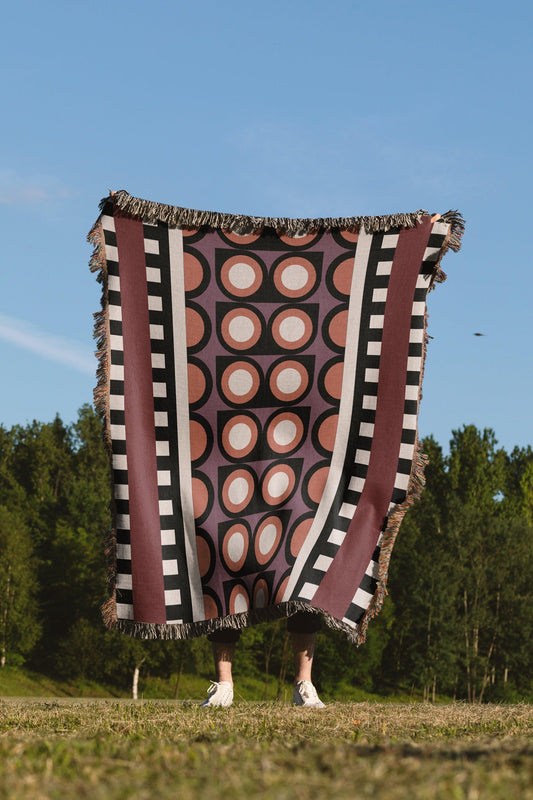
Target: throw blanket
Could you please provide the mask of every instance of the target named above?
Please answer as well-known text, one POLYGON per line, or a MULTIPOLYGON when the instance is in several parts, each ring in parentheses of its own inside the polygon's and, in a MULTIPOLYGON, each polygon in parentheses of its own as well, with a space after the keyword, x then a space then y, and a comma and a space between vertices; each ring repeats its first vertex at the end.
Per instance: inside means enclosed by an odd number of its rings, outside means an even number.
POLYGON ((303 609, 322 615, 328 625, 343 630, 352 641, 363 642, 368 622, 384 601, 389 556, 403 515, 422 487, 424 459, 417 444, 417 416, 425 351, 426 293, 444 276, 438 264, 447 249, 458 250, 464 223, 455 211, 433 218, 423 211, 389 216, 317 219, 260 218, 196 211, 140 200, 121 190, 102 201, 100 216, 89 236, 95 245, 92 266, 103 283, 103 307, 96 320, 100 360, 96 404, 104 418, 113 476, 113 529, 107 544, 110 568, 110 596, 103 613, 108 625, 144 638, 183 638, 291 614, 303 609))

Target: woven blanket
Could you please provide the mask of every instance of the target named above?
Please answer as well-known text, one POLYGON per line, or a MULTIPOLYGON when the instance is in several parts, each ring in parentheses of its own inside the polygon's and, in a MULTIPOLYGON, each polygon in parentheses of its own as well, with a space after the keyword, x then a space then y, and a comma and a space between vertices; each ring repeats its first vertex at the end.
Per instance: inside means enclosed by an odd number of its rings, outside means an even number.
POLYGON ((389 557, 403 514, 422 487, 424 459, 417 444, 417 418, 426 342, 426 293, 444 277, 439 262, 448 249, 458 250, 464 225, 457 211, 433 217, 424 212, 375 217, 308 219, 261 218, 197 211, 140 200, 121 190, 102 201, 101 213, 89 236, 95 247, 91 266, 103 283, 103 305, 96 317, 100 365, 95 402, 105 421, 105 436, 112 463, 113 529, 108 541, 110 596, 103 612, 107 625, 144 638, 182 638, 292 614, 305 608, 358 643, 364 640, 368 621, 380 608, 385 595, 389 557))

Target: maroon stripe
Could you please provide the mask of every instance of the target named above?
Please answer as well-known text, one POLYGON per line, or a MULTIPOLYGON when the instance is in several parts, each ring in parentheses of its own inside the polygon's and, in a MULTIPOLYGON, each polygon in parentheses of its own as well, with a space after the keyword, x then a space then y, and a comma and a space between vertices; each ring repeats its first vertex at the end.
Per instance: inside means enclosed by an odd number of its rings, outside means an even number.
POLYGON ((156 623, 166 622, 159 508, 151 354, 143 228, 142 223, 128 218, 117 216, 115 222, 118 248, 124 355, 124 392, 126 439, 128 474, 134 619, 139 622, 156 623))
POLYGON ((345 538, 311 602, 339 619, 344 617, 362 580, 376 546, 388 509, 396 477, 403 424, 407 365, 413 297, 420 268, 430 233, 431 223, 428 216, 417 228, 401 231, 395 252, 389 283, 382 339, 375 424, 368 470, 362 494, 345 538))

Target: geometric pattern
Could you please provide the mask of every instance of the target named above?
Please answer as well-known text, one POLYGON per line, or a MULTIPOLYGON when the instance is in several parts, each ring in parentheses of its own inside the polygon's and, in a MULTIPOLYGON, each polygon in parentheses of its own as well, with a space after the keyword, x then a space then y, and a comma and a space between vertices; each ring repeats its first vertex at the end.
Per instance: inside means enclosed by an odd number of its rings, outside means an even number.
POLYGON ((184 228, 124 214, 109 201, 97 224, 104 245, 103 260, 106 355, 106 417, 112 460, 115 549, 113 621, 137 635, 193 636, 223 624, 246 625, 258 614, 288 614, 303 606, 322 614, 328 623, 350 632, 359 627, 386 575, 386 562, 381 551, 392 513, 405 502, 416 467, 417 417, 425 348, 425 300, 451 225, 425 216, 417 226, 372 232, 328 228, 300 236, 289 236, 268 227, 246 235, 212 225, 184 228))

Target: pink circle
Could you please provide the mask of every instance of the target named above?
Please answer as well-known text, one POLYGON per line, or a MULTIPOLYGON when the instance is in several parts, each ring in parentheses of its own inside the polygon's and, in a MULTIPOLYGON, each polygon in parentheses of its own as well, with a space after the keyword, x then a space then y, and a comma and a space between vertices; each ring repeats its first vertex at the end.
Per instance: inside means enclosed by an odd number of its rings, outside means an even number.
POLYGON ((229 603, 229 608, 230 614, 234 614, 243 613, 249 610, 250 606, 250 601, 247 589, 244 585, 240 584, 234 586, 230 594, 229 603))
POLYGON ((253 418, 247 415, 237 414, 230 419, 223 428, 222 435, 222 442, 225 452, 234 458, 243 458, 251 452, 257 443, 258 435, 258 428, 257 424, 253 418))
POLYGON ((335 399, 340 399, 342 387, 343 368, 344 366, 342 360, 333 364, 327 371, 324 380, 325 389, 330 396, 335 399))
POLYGON ((315 268, 312 263, 308 259, 298 256, 289 256, 278 263, 274 271, 274 283, 278 291, 285 296, 292 298, 298 298, 307 294, 312 290, 316 283, 317 277, 315 268))
POLYGON ((318 439, 322 447, 327 451, 333 452, 338 422, 338 413, 334 413, 324 418, 319 427, 318 432, 318 439))
POLYGON ((226 368, 221 379, 221 386, 225 398, 234 403, 243 404, 252 399, 258 391, 260 384, 260 376, 257 368, 248 362, 244 361, 237 361, 226 368))
POLYGON ((229 239, 233 243, 245 246, 250 244, 256 241, 259 237, 261 233, 245 234, 239 234, 235 232, 231 231, 227 229, 222 229, 222 232, 225 238, 229 239))
POLYGON ((345 309, 340 311, 330 320, 328 332, 331 339, 334 343, 340 347, 344 347, 346 344, 347 326, 348 318, 348 310, 345 309))
POLYGON ((248 553, 249 541, 249 535, 246 526, 241 523, 236 523, 226 530, 222 544, 222 552, 225 563, 229 569, 235 572, 241 569, 245 562, 248 553))
POLYGON ((269 505, 278 506, 284 503, 291 494, 294 489, 296 478, 294 471, 288 464, 281 464, 272 465, 264 474, 262 480, 262 494, 264 499, 269 505))
POLYGON ((261 267, 255 258, 245 255, 236 255, 227 259, 222 266, 221 271, 221 280, 225 289, 232 294, 238 297, 246 297, 255 293, 259 288, 263 280, 263 275, 261 267))
POLYGON ((203 279, 204 271, 201 263, 197 257, 189 253, 185 252, 183 256, 184 262, 184 283, 185 291, 189 292, 193 291, 199 287, 203 279))
POLYGON ((205 325, 201 315, 196 309, 187 306, 185 310, 186 330, 186 344, 188 348, 193 347, 201 341, 205 332, 205 325))
POLYGON ((270 375, 270 387, 273 394, 277 399, 290 402, 300 397, 306 390, 309 384, 309 376, 307 371, 301 362, 287 360, 279 363, 274 367, 270 375))
POLYGON ((322 497, 329 471, 329 467, 326 466, 313 470, 312 474, 307 476, 307 491, 310 498, 313 502, 318 504, 322 497))
POLYGON ((282 242, 288 246, 299 247, 310 244, 317 236, 316 232, 299 236, 292 236, 285 234, 280 235, 279 237, 282 242))
POLYGON ((255 533, 254 540, 254 549, 256 558, 259 564, 264 565, 272 558, 278 547, 281 539, 283 527, 282 523, 279 517, 273 515, 262 520, 255 533))
POLYGON ((310 316, 302 310, 297 308, 285 309, 276 315, 272 322, 272 335, 277 344, 285 349, 296 349, 302 347, 308 342, 312 335, 313 331, 313 325, 310 316))
POLYGON ((301 442, 304 432, 304 428, 303 423, 299 416, 292 412, 287 411, 278 413, 269 423, 267 429, 267 441, 271 449, 277 453, 282 454, 294 450, 301 442))
POLYGON ((260 339, 262 332, 262 328, 260 319, 258 315, 250 309, 237 307, 228 312, 224 317, 221 324, 221 331, 225 342, 234 349, 245 350, 254 346, 260 339))
POLYGON ((349 296, 351 292, 351 287, 354 264, 354 257, 348 257, 338 264, 333 273, 333 283, 338 292, 344 295, 349 296))
POLYGON ((290 542, 290 551, 292 556, 296 558, 308 534, 313 522, 313 517, 308 517, 298 524, 293 531, 290 542))
POLYGON ((222 490, 222 499, 226 509, 232 513, 238 513, 245 509, 249 504, 252 498, 255 488, 253 475, 246 469, 237 469, 230 473, 224 482, 222 490))

